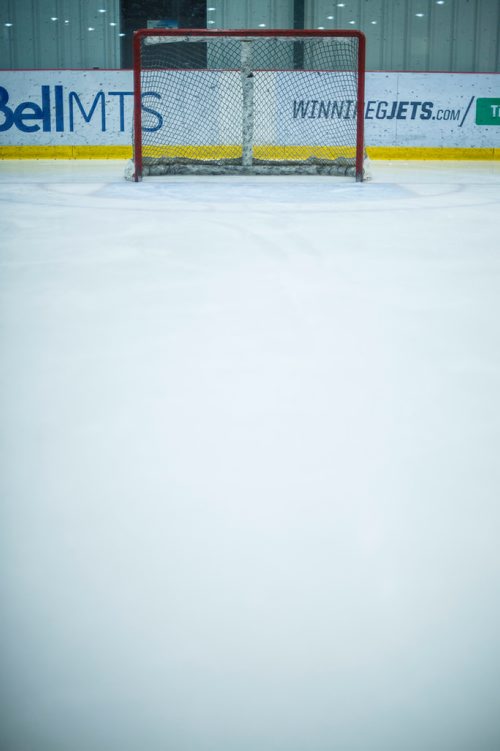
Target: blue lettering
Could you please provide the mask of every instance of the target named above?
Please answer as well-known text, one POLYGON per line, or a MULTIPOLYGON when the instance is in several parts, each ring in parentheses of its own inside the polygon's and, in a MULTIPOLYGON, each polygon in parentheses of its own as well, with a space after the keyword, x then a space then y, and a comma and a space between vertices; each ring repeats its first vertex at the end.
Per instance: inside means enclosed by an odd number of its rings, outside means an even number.
POLYGON ((326 104, 324 101, 320 101, 319 105, 319 109, 318 118, 324 117, 325 118, 330 118, 331 101, 327 101, 326 104))
POLYGON ((351 99, 346 101, 347 107, 346 112, 344 116, 344 119, 350 119, 354 117, 355 116, 354 111, 352 115, 351 112, 351 108, 353 107, 354 103, 351 99))
POLYGON ((293 105, 293 118, 296 119, 300 116, 300 117, 304 118, 307 116, 307 112, 309 107, 309 101, 305 102, 304 100, 294 100, 293 105))
POLYGON ((0 130, 8 130, 14 125, 22 132, 30 133, 35 132, 40 130, 40 124, 26 124, 31 121, 36 120, 42 120, 42 127, 44 131, 50 131, 51 127, 50 114, 50 86, 41 86, 42 98, 42 106, 32 102, 22 102, 14 109, 5 106, 9 98, 7 91, 3 87, 0 91, 0 111, 4 114, 5 122, 0 126, 0 130))
MULTIPOLYGON (((163 118, 161 114, 155 110, 145 106, 144 101, 142 103, 142 108, 143 112, 147 113, 157 118, 158 124, 153 127, 148 127, 143 124, 141 129, 147 132, 154 132, 160 129, 163 125, 163 118)), ((150 96, 156 99, 161 100, 161 96, 157 93, 153 92, 146 92, 141 95, 143 100, 146 96, 150 96)))
POLYGON ((426 101, 428 102, 422 102, 422 114, 420 114, 420 119, 425 120, 429 120, 432 116, 433 102, 426 101))
POLYGON ((41 87, 42 95, 43 124, 43 132, 51 132, 51 111, 50 92, 50 88, 47 84, 41 87))
POLYGON ((312 110, 309 115, 308 117, 313 120, 316 116, 316 114, 315 114, 318 103, 319 103, 318 100, 312 100, 312 110))
MULTIPOLYGON (((4 87, 0 86, 0 132, 7 131, 13 127, 25 133, 32 133, 40 131, 49 132, 54 128, 56 132, 61 133, 65 132, 65 93, 63 85, 58 84, 53 87, 46 85, 40 86, 41 102, 27 101, 20 102, 16 107, 9 105, 9 91, 4 87)), ((81 115, 83 122, 88 124, 98 116, 103 133, 107 128, 107 117, 105 96, 103 91, 97 92, 88 107, 82 95, 70 90, 68 98, 69 112, 69 129, 72 133, 78 125, 76 116, 81 115)), ((126 109, 125 105, 126 97, 132 97, 134 92, 128 91, 108 92, 110 97, 118 97, 119 103, 119 127, 121 132, 126 131, 126 109)), ((162 115, 153 109, 144 106, 144 110, 155 118, 154 126, 147 130, 156 130, 162 127, 163 123, 162 115)), ((157 94, 149 91, 146 95, 158 99, 162 98, 157 94)))
POLYGON ((404 102, 404 101, 399 103, 399 105, 397 109, 397 113, 396 118, 400 120, 402 120, 406 119, 406 115, 409 103, 410 102, 404 102))
MULTIPOLYGON (((124 96, 133 96, 133 92, 127 91, 119 91, 117 92, 108 92, 110 96, 115 96, 119 97, 120 126, 120 132, 124 132, 125 128, 125 117, 124 96)), ((159 113, 153 113, 157 115, 159 113)))
POLYGON ((337 118, 350 119, 355 117, 355 109, 353 100, 346 100, 342 101, 332 100, 293 100, 293 119, 301 118, 318 119, 322 118, 329 119, 337 118))
POLYGON ((35 132, 40 130, 40 125, 38 124, 27 125, 24 121, 37 120, 43 120, 43 109, 37 104, 28 102, 24 102, 17 107, 14 114, 14 123, 19 130, 26 133, 35 132))
POLYGON ((14 121, 14 115, 13 111, 10 107, 6 107, 9 100, 9 95, 6 89, 0 86, 0 112, 4 118, 4 122, 0 124, 0 132, 9 130, 11 128, 14 121))
POLYGON ((55 94, 55 112, 56 132, 64 132, 64 113, 63 90, 63 86, 57 84, 54 88, 55 94))
POLYGON ((375 118, 380 119, 416 120, 417 116, 422 120, 426 120, 432 117, 433 102, 409 101, 394 101, 390 103, 383 100, 368 101, 365 110, 365 119, 371 119, 375 118))
POLYGON ((343 115, 344 105, 344 101, 340 102, 340 106, 338 101, 333 101, 331 115, 332 119, 335 115, 337 118, 341 118, 343 115))
POLYGON ((69 111, 70 131, 74 132, 74 103, 76 103, 85 122, 89 124, 99 103, 101 106, 101 128, 102 132, 106 132, 106 115, 104 93, 101 91, 96 94, 89 112, 86 113, 79 96, 76 92, 72 91, 69 94, 69 111))
POLYGON ((394 101, 392 105, 392 108, 390 114, 386 115, 386 119, 393 119, 395 116, 397 111, 398 103, 397 101, 394 101))
POLYGON ((418 101, 412 101, 410 103, 412 107, 411 120, 412 118, 412 120, 416 118, 416 113, 418 109, 418 108, 422 103, 418 101))
POLYGON ((365 119, 373 119, 372 111, 374 104, 375 106, 375 101, 368 101, 366 106, 365 115, 365 119))

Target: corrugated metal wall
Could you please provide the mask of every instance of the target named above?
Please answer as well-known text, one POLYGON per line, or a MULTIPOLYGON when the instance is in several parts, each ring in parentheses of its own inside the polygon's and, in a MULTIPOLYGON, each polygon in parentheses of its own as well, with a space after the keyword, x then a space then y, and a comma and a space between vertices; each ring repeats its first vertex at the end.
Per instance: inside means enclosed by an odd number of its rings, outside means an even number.
POLYGON ((487 72, 500 72, 500 0, 345 0, 339 3, 328 0, 306 0, 306 24, 313 28, 353 28, 362 30, 367 36, 367 68, 371 70, 391 70, 487 72))
MULTIPOLYGON (((500 26, 500 0, 343 0, 304 0, 305 26, 313 28, 356 28, 365 32, 368 40, 367 66, 369 70, 432 70, 478 72, 500 72, 499 30, 500 26)), ((0 0, 0 68, 120 68, 120 0, 0 0)), ((207 0, 207 28, 294 28, 294 0, 207 0)))
POLYGON ((282 28, 286 29, 293 28, 294 5, 293 0, 236 0, 207 0, 207 28, 231 29, 268 27, 266 28, 282 28))
POLYGON ((0 68, 14 69, 19 68, 120 68, 120 0, 0 0, 0 68))
MULTIPOLYGON (((311 28, 350 28, 362 30, 367 36, 367 68, 371 70, 393 70, 487 72, 500 71, 500 0, 345 0, 341 3, 334 0, 304 0, 305 12, 305 26, 311 28)), ((207 12, 208 26, 212 28, 251 28, 265 25, 269 28, 293 28, 293 0, 215 0, 209 1, 207 12)))

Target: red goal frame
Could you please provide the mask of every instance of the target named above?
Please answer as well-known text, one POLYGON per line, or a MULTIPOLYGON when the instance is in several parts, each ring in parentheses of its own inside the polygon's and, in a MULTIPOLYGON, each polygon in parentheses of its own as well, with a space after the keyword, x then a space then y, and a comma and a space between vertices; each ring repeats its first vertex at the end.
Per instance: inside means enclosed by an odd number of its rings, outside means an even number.
POLYGON ((170 36, 175 37, 271 37, 275 36, 299 38, 332 37, 357 38, 358 42, 357 67, 356 143, 356 158, 355 163, 356 181, 363 181, 364 141, 364 105, 366 61, 366 38, 363 32, 356 30, 329 30, 309 29, 305 30, 285 29, 246 29, 230 30, 149 28, 134 31, 133 46, 134 114, 133 118, 134 128, 134 181, 140 181, 142 174, 142 112, 141 65, 141 42, 146 37, 170 36))

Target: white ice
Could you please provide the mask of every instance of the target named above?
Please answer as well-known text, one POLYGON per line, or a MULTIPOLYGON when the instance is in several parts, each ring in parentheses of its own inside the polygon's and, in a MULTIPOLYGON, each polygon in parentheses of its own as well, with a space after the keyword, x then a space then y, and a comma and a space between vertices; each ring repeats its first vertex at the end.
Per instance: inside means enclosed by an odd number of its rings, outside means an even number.
POLYGON ((496 751, 500 746, 500 297, 500 163, 374 163, 371 183, 324 177, 178 177, 126 183, 120 162, 40 162, 0 162, 0 485, 1 687, 0 748, 6 751, 496 751))

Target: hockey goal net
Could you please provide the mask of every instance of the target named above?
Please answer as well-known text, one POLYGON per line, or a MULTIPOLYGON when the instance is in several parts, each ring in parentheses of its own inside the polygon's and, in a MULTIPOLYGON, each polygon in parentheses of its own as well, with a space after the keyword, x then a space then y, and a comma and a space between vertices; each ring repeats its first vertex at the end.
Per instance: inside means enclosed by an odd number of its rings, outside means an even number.
POLYGON ((365 64, 365 38, 361 32, 344 30, 271 31, 262 29, 230 31, 145 29, 136 31, 134 41, 134 127, 133 160, 129 176, 137 181, 146 175, 196 173, 284 174, 289 173, 344 174, 362 181, 364 154, 363 112, 365 64))

